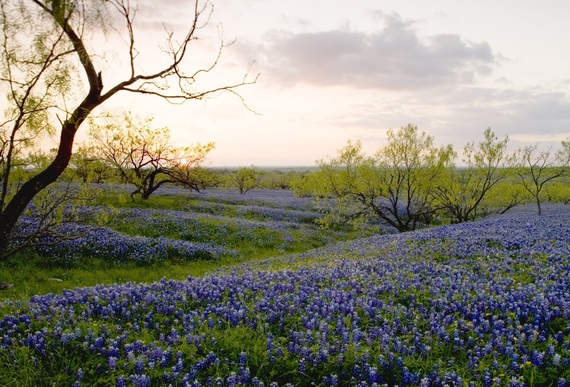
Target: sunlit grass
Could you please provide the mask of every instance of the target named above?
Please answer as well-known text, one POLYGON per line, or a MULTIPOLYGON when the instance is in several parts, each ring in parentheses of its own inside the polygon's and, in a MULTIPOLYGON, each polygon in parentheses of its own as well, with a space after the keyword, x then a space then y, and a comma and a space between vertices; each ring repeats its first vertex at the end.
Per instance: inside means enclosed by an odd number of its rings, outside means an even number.
MULTIPOLYGON (((132 200, 127 191, 107 189, 101 191, 94 205, 112 210, 107 215, 95 212, 90 218, 93 225, 108 227, 127 235, 154 238, 164 237, 196 243, 206 243, 223 247, 236 253, 206 260, 194 259, 186 261, 178 259, 148 264, 128 262, 114 264, 107 258, 87 256, 78 261, 50 257, 31 251, 23 252, 7 261, 0 262, 0 281, 13 284, 11 289, 0 292, 0 299, 25 299, 38 294, 59 293, 65 289, 100 285, 119 284, 128 282, 145 283, 155 282, 164 278, 182 280, 190 276, 201 277, 218 269, 230 267, 248 261, 257 261, 286 254, 298 253, 339 241, 357 238, 363 233, 353 230, 324 230, 314 223, 304 223, 289 227, 274 222, 271 218, 277 208, 275 203, 267 203, 267 207, 257 198, 254 206, 250 206, 246 197, 237 202, 233 199, 223 200, 223 196, 190 196, 182 191, 177 194, 155 195, 146 200, 132 200), (144 214, 150 218, 141 220, 128 211, 144 214), (182 222, 179 217, 183 215, 190 217, 182 222), (264 213, 265 208, 273 209, 268 214, 264 213)), ((284 208, 278 217, 286 216, 288 211, 292 212, 296 219, 303 219, 304 209, 290 209, 284 208)), ((309 208, 307 218, 314 216, 309 208)))
POLYGON ((165 262, 146 267, 142 267, 135 265, 113 266, 100 264, 95 260, 87 267, 47 267, 36 262, 24 262, 23 257, 21 262, 0 263, 0 282, 11 283, 13 287, 0 293, 0 299, 25 299, 37 294, 58 293, 65 289, 103 284, 110 284, 130 282, 141 283, 148 283, 158 281, 163 278, 182 280, 190 276, 199 277, 218 268, 236 264, 236 260, 223 259, 212 261, 197 261, 182 265, 165 262))

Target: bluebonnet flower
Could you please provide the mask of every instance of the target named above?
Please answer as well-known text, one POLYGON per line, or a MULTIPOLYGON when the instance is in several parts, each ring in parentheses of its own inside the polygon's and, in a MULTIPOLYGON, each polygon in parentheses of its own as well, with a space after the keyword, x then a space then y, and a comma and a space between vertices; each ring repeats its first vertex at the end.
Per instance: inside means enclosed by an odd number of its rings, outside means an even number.
POLYGON ((138 374, 136 375, 131 375, 129 378, 135 387, 150 387, 151 385, 151 379, 148 375, 142 374, 138 374))
POLYGON ((239 359, 238 364, 240 368, 244 368, 246 366, 247 360, 247 354, 244 352, 240 352, 239 357, 239 359))
POLYGON ((191 277, 184 281, 163 280, 152 284, 128 284, 71 289, 58 294, 37 296, 0 318, 0 346, 2 351, 25 345, 37 355, 64 347, 86 352, 119 381, 144 384, 150 378, 177 385, 231 381, 261 385, 260 378, 251 377, 248 367, 257 367, 255 356, 248 357, 249 348, 229 356, 219 335, 221 330, 243 329, 254 333, 275 368, 285 361, 298 364, 300 385, 311 378, 328 385, 375 383, 420 385, 483 384, 516 383, 530 365, 540 372, 551 367, 550 383, 558 383, 558 375, 567 367, 570 344, 565 334, 570 316, 570 293, 567 279, 570 251, 570 228, 567 210, 538 217, 516 214, 490 217, 477 222, 423 230, 405 235, 381 235, 260 262, 247 263, 200 278, 191 277), (425 369, 428 361, 439 363, 439 367, 425 369), (286 270, 265 270, 276 264, 286 270), (327 371, 319 373, 324 364, 327 371))
POLYGON ((116 369, 117 363, 117 358, 113 356, 112 356, 108 358, 108 368, 112 371, 116 369))
POLYGON ((300 357, 298 364, 298 368, 299 372, 304 373, 306 372, 306 360, 303 356, 301 359, 300 357))

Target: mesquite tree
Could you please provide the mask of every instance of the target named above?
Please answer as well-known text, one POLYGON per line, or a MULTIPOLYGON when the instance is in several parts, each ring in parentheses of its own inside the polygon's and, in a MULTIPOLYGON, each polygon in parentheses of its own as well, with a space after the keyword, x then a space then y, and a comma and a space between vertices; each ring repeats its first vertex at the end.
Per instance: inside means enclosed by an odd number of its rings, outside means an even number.
POLYGON ((564 176, 568 174, 568 167, 570 164, 570 138, 566 141, 562 141, 562 149, 557 151, 552 150, 552 148, 540 149, 538 145, 530 145, 518 150, 515 155, 515 165, 518 177, 527 192, 531 195, 537 206, 538 215, 542 215, 542 204, 544 188, 564 176))
POLYGON ((321 203, 329 207, 329 214, 323 221, 337 222, 343 218, 358 222, 373 219, 391 226, 400 232, 414 230, 421 224, 429 224, 436 212, 434 191, 441 177, 453 158, 454 152, 451 146, 437 147, 433 144, 433 137, 419 131, 417 126, 410 124, 395 131, 390 129, 387 134, 387 142, 372 158, 363 153, 360 142, 350 143, 339 151, 337 157, 319 163, 318 178, 314 180, 314 195, 323 199, 321 203))
POLYGON ((242 167, 232 173, 231 173, 229 177, 234 186, 238 188, 240 194, 243 195, 249 191, 254 189, 258 187, 262 180, 262 176, 260 172, 256 170, 253 165, 250 167, 242 167))
POLYGON ((92 121, 90 127, 90 153, 97 156, 102 163, 117 172, 123 182, 135 186, 135 190, 130 194, 134 201, 134 195, 140 194, 143 200, 148 199, 152 193, 165 184, 169 183, 183 186, 192 190, 200 191, 205 186, 201 169, 197 170, 205 160, 208 154, 214 147, 213 143, 183 147, 177 147, 173 146, 168 128, 156 128, 151 125, 152 118, 140 119, 126 113, 120 120, 115 117, 109 116, 105 123, 96 123, 92 121))
POLYGON ((436 188, 435 193, 442 205, 456 223, 473 220, 487 210, 484 206, 485 200, 489 195, 490 191, 505 177, 506 171, 505 167, 509 162, 507 151, 508 136, 500 140, 489 127, 484 133, 484 140, 477 145, 471 142, 466 145, 463 153, 465 166, 461 168, 452 167, 447 169, 447 174, 436 188))
POLYGON ((210 64, 196 69, 188 66, 192 43, 198 40, 198 32, 208 23, 212 9, 210 3, 197 0, 191 2, 192 16, 183 37, 168 31, 161 49, 163 57, 160 66, 141 61, 135 21, 136 7, 127 0, 1 0, 0 5, 0 89, 5 99, 1 106, 7 106, 4 117, 0 122, 0 259, 10 255, 9 247, 12 234, 19 219, 37 194, 56 181, 69 164, 76 134, 83 123, 93 110, 121 92, 137 93, 166 99, 173 102, 201 99, 214 93, 226 91, 235 94, 240 86, 255 83, 256 78, 247 74, 235 83, 209 87, 205 90, 196 90, 196 81, 218 66, 225 43, 221 41, 218 50, 214 53, 210 64), (19 159, 45 135, 55 133, 57 121, 60 133, 55 155, 49 164, 25 181, 14 182, 11 174, 19 159), (104 58, 109 47, 95 35, 102 32, 117 33, 121 36, 114 41, 122 41, 129 64, 116 83, 104 85, 104 75, 96 66, 96 59, 104 58))

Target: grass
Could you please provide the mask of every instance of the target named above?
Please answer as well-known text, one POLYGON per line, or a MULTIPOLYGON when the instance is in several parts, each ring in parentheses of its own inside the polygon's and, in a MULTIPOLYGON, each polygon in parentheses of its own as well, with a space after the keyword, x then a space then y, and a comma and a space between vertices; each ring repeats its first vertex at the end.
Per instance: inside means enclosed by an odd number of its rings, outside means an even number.
POLYGON ((0 294, 10 299, 0 303, 0 385, 96 385, 107 386, 192 385, 286 385, 338 386, 383 384, 407 386, 426 385, 523 386, 570 385, 570 295, 567 278, 570 243, 569 209, 556 207, 542 217, 523 213, 493 217, 474 222, 440 227, 395 235, 376 235, 358 240, 351 230, 323 230, 303 220, 315 215, 305 202, 278 206, 275 201, 263 205, 258 194, 253 205, 244 198, 202 197, 200 204, 182 195, 159 196, 144 203, 123 202, 109 193, 104 202, 115 209, 111 216, 97 218, 97 224, 129 234, 212 241, 236 252, 215 259, 180 262, 168 259, 150 264, 126 261, 115 263, 91 256, 63 265, 31 252, 0 264, 0 281, 15 283, 14 288, 0 294))
POLYGON ((237 261, 224 258, 213 261, 199 261, 183 264, 172 264, 168 262, 143 267, 133 264, 117 266, 113 266, 93 259, 88 267, 77 267, 67 268, 58 266, 54 267, 46 266, 39 257, 28 261, 25 257, 21 256, 8 262, 0 262, 0 282, 14 283, 13 287, 0 293, 0 299, 19 299, 24 300, 39 294, 60 293, 65 289, 78 287, 131 282, 140 283, 148 283, 158 281, 163 278, 183 280, 190 276, 199 277, 219 268, 237 264, 237 261))
POLYGON ((250 200, 246 196, 236 199, 230 196, 225 201, 223 197, 192 196, 183 191, 164 195, 155 195, 147 200, 131 200, 130 196, 120 190, 107 189, 101 192, 93 204, 97 207, 110 209, 111 213, 95 211, 89 219, 93 225, 107 227, 127 235, 154 238, 163 237, 201 243, 209 243, 222 246, 238 254, 224 255, 216 259, 183 261, 175 259, 145 265, 130 262, 118 265, 92 256, 85 257, 80 262, 58 261, 29 250, 0 263, 0 281, 14 284, 13 288, 0 293, 0 299, 17 299, 24 300, 34 295, 56 293, 75 287, 132 282, 137 283, 148 283, 158 281, 164 278, 182 280, 190 276, 198 278, 221 268, 231 267, 246 261, 256 261, 279 255, 302 252, 334 242, 352 239, 360 236, 359 232, 352 230, 323 230, 313 222, 308 222, 314 215, 310 207, 294 208, 286 207, 280 208, 287 217, 287 211, 293 211, 298 218, 298 213, 306 213, 302 223, 288 229, 275 228, 275 222, 263 212, 264 208, 277 209, 277 204, 250 200), (130 211, 139 211, 145 214, 151 211, 151 225, 147 219, 143 221, 132 216, 130 211), (174 222, 176 214, 182 213, 190 218, 174 222), (244 228, 244 222, 249 222, 248 227, 244 228))

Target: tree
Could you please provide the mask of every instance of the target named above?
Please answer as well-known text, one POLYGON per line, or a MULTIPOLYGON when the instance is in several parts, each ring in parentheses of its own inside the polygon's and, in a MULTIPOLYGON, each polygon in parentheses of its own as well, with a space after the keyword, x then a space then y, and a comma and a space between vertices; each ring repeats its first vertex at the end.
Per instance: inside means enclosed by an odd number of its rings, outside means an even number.
POLYGON ((452 161, 455 154, 451 145, 443 146, 438 148, 434 146, 433 137, 428 135, 424 132, 419 132, 417 127, 411 124, 395 132, 392 130, 388 131, 388 144, 379 150, 376 155, 379 165, 380 179, 384 182, 387 202, 381 202, 376 212, 380 214, 387 214, 396 221, 392 224, 401 232, 415 229, 419 223, 430 224, 438 209, 435 205, 435 191, 446 169, 452 161))
POLYGON ((233 172, 229 176, 232 182, 238 189, 240 194, 243 195, 249 191, 258 187, 261 181, 262 177, 261 173, 257 171, 254 166, 249 167, 240 167, 237 171, 233 172))
POLYGON ((168 31, 165 43, 162 47, 164 59, 156 68, 140 60, 135 21, 136 9, 129 0, 51 0, 5 0, 0 3, 0 89, 6 97, 5 119, 0 124, 0 257, 5 258, 12 233, 19 218, 37 194, 56 181, 68 166, 77 132, 92 111, 121 92, 135 93, 162 98, 175 103, 205 98, 215 93, 226 91, 236 95, 239 87, 256 82, 256 77, 245 76, 235 83, 210 87, 204 90, 196 90, 196 81, 209 73, 217 66, 226 43, 222 41, 210 64, 197 69, 187 67, 192 45, 198 38, 198 33, 207 23, 212 9, 209 3, 195 0, 192 5, 193 17, 184 36, 180 37, 168 31), (55 132, 53 121, 59 120, 60 133, 56 153, 49 164, 21 184, 15 184, 11 174, 24 151, 36 145, 39 139, 55 132), (108 48, 94 38, 94 31, 115 31, 121 35, 119 40, 124 42, 129 65, 121 80, 107 87, 103 84, 103 73, 97 70, 95 59, 103 57, 108 48), (120 20, 125 32, 118 32, 120 20), (83 91, 82 84, 86 84, 87 91, 83 91))
POLYGON ((321 160, 318 164, 320 170, 309 175, 297 186, 296 193, 302 195, 312 195, 316 200, 318 205, 328 211, 327 215, 319 221, 325 226, 341 223, 351 222, 355 226, 377 218, 373 210, 376 202, 382 199, 377 177, 374 160, 366 156, 362 150, 362 145, 360 141, 348 141, 347 145, 339 150, 336 157, 326 160, 321 160))
POLYGON ((98 156, 93 153, 93 149, 85 144, 79 144, 78 149, 74 152, 70 161, 71 172, 73 177, 78 177, 81 183, 102 183, 110 179, 114 171, 109 168, 98 156))
POLYGON ((462 222, 472 220, 489 210, 481 208, 491 189, 506 176, 504 166, 508 159, 507 150, 508 137, 500 140, 489 127, 484 133, 484 140, 477 145, 469 143, 465 146, 463 155, 465 167, 457 168, 453 165, 447 169, 447 176, 442 180, 442 184, 437 187, 435 192, 445 210, 453 217, 456 222, 462 222))
MULTIPOLYGON (((26 248, 44 244, 51 244, 55 241, 68 239, 80 236, 81 234, 65 232, 60 232, 56 227, 65 222, 77 222, 82 220, 80 213, 73 211, 77 206, 83 204, 91 198, 91 192, 85 191, 82 186, 72 183, 71 178, 61 178, 58 184, 48 186, 36 195, 33 202, 26 208, 19 221, 14 228, 13 236, 10 246, 9 254, 13 254, 26 248)), ((30 151, 25 159, 20 160, 25 167, 17 170, 12 170, 12 178, 21 182, 27 180, 39 170, 45 169, 53 157, 54 149, 47 153, 40 149, 35 151, 30 151)))
POLYGON ((542 151, 536 144, 519 149, 516 153, 514 161, 517 169, 517 174, 526 191, 530 194, 537 206, 538 214, 542 215, 542 209, 541 205, 545 187, 566 174, 567 174, 570 160, 570 139, 566 141, 562 141, 562 150, 555 152, 550 147, 542 151))
POLYGON ((433 145, 433 138, 424 132, 419 132, 416 126, 411 124, 396 131, 388 130, 388 143, 376 152, 375 157, 367 157, 362 151, 361 142, 348 143, 346 147, 340 150, 337 157, 319 163, 319 187, 315 189, 316 195, 322 198, 322 202, 332 204, 330 217, 351 219, 356 221, 376 219, 393 227, 402 232, 416 229, 421 224, 430 224, 436 212, 434 192, 445 169, 451 161, 454 153, 451 145, 438 148, 433 145))
POLYGON ((570 188, 567 179, 562 179, 549 185, 545 190, 545 196, 547 201, 552 202, 558 203, 562 203, 566 205, 570 205, 570 188))
POLYGON ((190 189, 198 191, 204 187, 203 172, 193 173, 204 161, 209 152, 214 148, 214 144, 198 145, 191 147, 172 147, 169 128, 155 128, 151 127, 152 119, 140 120, 125 112, 122 121, 118 121, 112 118, 103 124, 97 124, 92 119, 90 127, 91 153, 99 155, 102 162, 118 171, 124 183, 133 185, 137 188, 130 194, 133 199, 135 194, 140 194, 143 200, 149 199, 150 195, 166 183, 181 185, 190 189))

